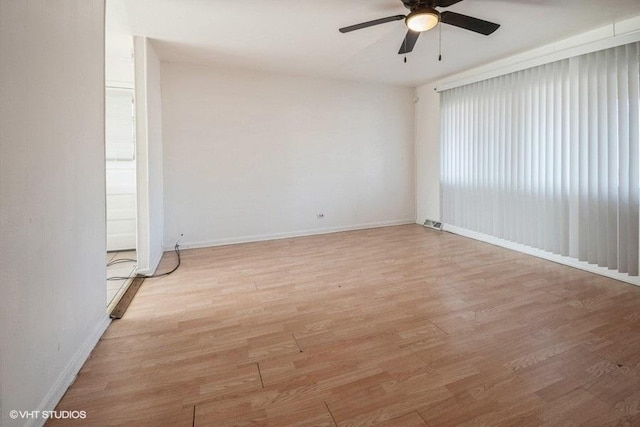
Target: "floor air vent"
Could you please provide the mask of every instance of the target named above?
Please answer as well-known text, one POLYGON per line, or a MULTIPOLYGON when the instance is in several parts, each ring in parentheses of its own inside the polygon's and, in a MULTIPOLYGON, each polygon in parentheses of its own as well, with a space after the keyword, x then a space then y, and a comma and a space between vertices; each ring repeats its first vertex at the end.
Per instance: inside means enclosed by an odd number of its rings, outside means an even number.
POLYGON ((425 219, 424 225, 425 227, 430 228, 441 231, 442 229, 442 223, 438 221, 435 221, 427 219, 426 221, 425 219))

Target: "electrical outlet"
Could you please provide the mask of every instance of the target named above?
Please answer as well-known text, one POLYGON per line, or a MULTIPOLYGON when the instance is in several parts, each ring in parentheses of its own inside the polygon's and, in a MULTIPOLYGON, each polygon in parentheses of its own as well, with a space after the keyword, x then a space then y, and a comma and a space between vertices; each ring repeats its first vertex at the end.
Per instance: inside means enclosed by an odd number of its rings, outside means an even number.
POLYGON ((322 213, 318 213, 317 215, 317 219, 320 220, 324 219, 324 214, 322 213))

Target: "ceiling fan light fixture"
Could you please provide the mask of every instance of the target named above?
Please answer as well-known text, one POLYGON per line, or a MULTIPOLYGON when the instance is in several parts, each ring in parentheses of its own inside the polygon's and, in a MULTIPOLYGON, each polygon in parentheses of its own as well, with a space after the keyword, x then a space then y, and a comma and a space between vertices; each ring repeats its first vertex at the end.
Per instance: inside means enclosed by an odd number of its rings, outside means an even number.
POLYGON ((406 18, 406 24, 409 29, 415 32, 424 32, 430 30, 438 24, 440 18, 440 14, 436 10, 429 8, 421 9, 411 12, 406 18))

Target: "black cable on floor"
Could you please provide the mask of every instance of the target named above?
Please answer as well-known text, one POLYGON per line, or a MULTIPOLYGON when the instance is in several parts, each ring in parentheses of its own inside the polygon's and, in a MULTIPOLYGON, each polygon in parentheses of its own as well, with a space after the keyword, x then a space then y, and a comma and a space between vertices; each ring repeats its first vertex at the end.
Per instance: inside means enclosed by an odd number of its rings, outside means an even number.
MULTIPOLYGON (((179 238, 174 247, 174 250, 177 256, 178 260, 177 265, 171 270, 167 272, 149 276, 142 276, 146 278, 144 279, 161 277, 169 275, 176 271, 181 265, 181 257, 180 253, 179 244, 180 239, 179 238)), ((126 280, 131 279, 137 276, 133 276, 121 277, 115 276, 113 277, 109 277, 105 280, 111 281, 112 280, 126 280)))
POLYGON ((165 276, 172 274, 174 272, 180 267, 181 263, 181 258, 180 253, 179 246, 178 242, 174 247, 174 252, 175 250, 178 260, 178 261, 175 267, 171 270, 167 272, 155 275, 150 276, 146 276, 146 278, 153 278, 165 276))
POLYGON ((136 259, 126 258, 123 258, 119 259, 113 260, 108 263, 107 262, 107 267, 117 264, 124 263, 134 262, 134 263, 138 261, 136 259))

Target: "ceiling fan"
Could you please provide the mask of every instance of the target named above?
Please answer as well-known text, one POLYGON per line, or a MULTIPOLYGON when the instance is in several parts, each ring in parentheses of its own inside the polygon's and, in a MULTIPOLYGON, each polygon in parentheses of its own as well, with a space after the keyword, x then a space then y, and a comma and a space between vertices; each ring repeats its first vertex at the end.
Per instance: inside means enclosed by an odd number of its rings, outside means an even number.
POLYGON ((436 26, 439 22, 470 30, 485 35, 490 35, 501 26, 495 23, 450 11, 446 11, 440 12, 436 10, 437 7, 446 8, 463 0, 401 0, 404 5, 411 12, 407 15, 397 15, 369 21, 339 29, 340 33, 345 33, 393 21, 404 20, 407 27, 408 31, 398 53, 405 54, 412 51, 421 33, 429 30, 436 26))

